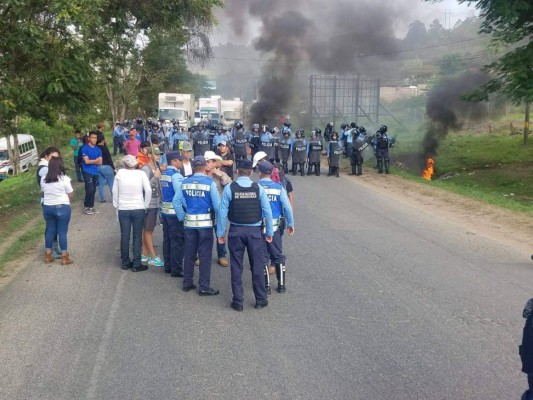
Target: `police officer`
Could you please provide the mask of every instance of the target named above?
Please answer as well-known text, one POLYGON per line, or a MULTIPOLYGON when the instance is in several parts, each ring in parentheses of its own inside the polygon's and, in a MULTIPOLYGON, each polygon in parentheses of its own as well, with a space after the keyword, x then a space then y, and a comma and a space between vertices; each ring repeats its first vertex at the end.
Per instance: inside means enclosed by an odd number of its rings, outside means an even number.
POLYGON ((272 212, 274 235, 271 242, 267 244, 267 257, 265 265, 265 283, 267 287, 267 292, 270 292, 270 281, 268 267, 270 259, 274 265, 278 282, 277 293, 284 293, 286 289, 285 284, 285 266, 286 258, 283 254, 282 249, 282 241, 281 226, 286 223, 288 233, 290 235, 294 234, 294 220, 292 210, 287 193, 281 183, 273 182, 270 176, 274 167, 269 161, 265 161, 258 164, 258 168, 260 175, 259 183, 266 191, 270 204, 272 212))
POLYGON ((304 176, 304 166, 306 161, 307 155, 307 146, 306 141, 304 137, 304 129, 299 129, 296 133, 296 137, 293 142, 291 150, 292 156, 292 174, 296 176, 298 168, 299 168, 301 176, 304 176))
POLYGON ((193 145, 194 155, 203 155, 207 151, 211 150, 210 145, 210 135, 209 131, 204 123, 200 123, 199 129, 193 136, 193 145))
POLYGON ((238 179, 225 187, 223 192, 220 211, 220 217, 217 221, 217 235, 219 244, 225 243, 226 217, 229 221, 230 225, 228 237, 228 246, 230 254, 231 281, 233 296, 231 307, 236 311, 243 311, 244 291, 242 281, 244 251, 247 250, 251 266, 253 289, 256 301, 255 308, 260 309, 268 306, 267 292, 264 277, 265 252, 266 242, 271 242, 274 233, 273 228, 272 212, 266 192, 264 188, 250 179, 252 172, 252 160, 240 160, 237 166, 238 179), (264 219, 266 228, 265 236, 263 236, 261 224, 264 219))
POLYGON ((263 124, 261 127, 260 142, 259 151, 263 151, 267 156, 267 160, 274 159, 275 154, 274 153, 275 148, 274 147, 274 143, 272 133, 268 129, 267 125, 263 124))
POLYGON ((282 138, 280 138, 278 146, 279 148, 279 155, 282 165, 284 173, 287 174, 288 172, 288 160, 290 156, 291 152, 292 144, 293 140, 291 137, 291 133, 290 129, 284 129, 282 138))
POLYGON ((311 175, 313 166, 315 169, 315 175, 320 177, 320 170, 321 156, 323 148, 322 142, 318 136, 319 132, 321 133, 320 128, 314 128, 311 133, 311 137, 308 146, 308 166, 307 175, 311 175))
POLYGON ((269 161, 272 163, 280 161, 279 148, 280 135, 280 131, 277 127, 273 127, 271 130, 273 147, 274 147, 273 156, 269 161))
MULTIPOLYGON (((163 252, 165 273, 170 273, 172 277, 183 277, 183 264, 185 237, 183 222, 178 219, 173 202, 176 193, 180 191, 183 179, 183 175, 179 172, 182 167, 181 162, 183 158, 177 151, 166 153, 167 164, 167 168, 162 172, 160 180, 161 192, 161 204, 160 209, 163 228, 163 252)), ((179 208, 183 211, 180 203, 179 208)))
POLYGON ((351 162, 352 171, 349 175, 362 175, 362 167, 363 159, 362 152, 368 145, 366 134, 366 129, 361 126, 353 135, 352 149, 351 162))
POLYGON ((329 122, 326 126, 324 132, 324 138, 326 142, 328 142, 330 141, 331 133, 332 133, 334 128, 334 124, 333 122, 329 122))
POLYGON ((248 139, 249 145, 251 149, 251 156, 253 159, 253 157, 259 150, 261 140, 260 139, 259 124, 255 123, 252 126, 252 131, 249 135, 248 139))
POLYGON ((522 343, 519 347, 519 353, 522 364, 522 372, 527 373, 529 389, 522 395, 522 400, 533 400, 533 299, 529 299, 523 311, 523 317, 526 319, 523 331, 522 343))
POLYGON ((385 169, 385 173, 389 175, 389 164, 390 160, 389 151, 389 147, 391 146, 391 142, 387 134, 387 125, 382 125, 377 132, 375 140, 376 146, 376 155, 377 159, 378 173, 383 173, 383 169, 385 169))
POLYGON ((229 143, 230 142, 230 138, 229 137, 224 130, 223 126, 219 124, 219 125, 216 126, 216 132, 212 142, 213 146, 213 151, 216 152, 220 143, 223 142, 229 143))
POLYGON ((328 177, 334 175, 337 177, 339 177, 340 160, 343 153, 343 147, 342 142, 339 141, 337 132, 333 132, 331 136, 330 141, 327 148, 327 156, 329 164, 329 170, 327 175, 328 177))
POLYGON ((236 160, 243 159, 247 159, 248 145, 248 138, 244 130, 244 127, 241 121, 235 121, 232 136, 232 143, 234 151, 235 158, 236 160))
POLYGON ((219 295, 219 291, 210 287, 212 252, 214 238, 213 231, 214 219, 219 217, 220 198, 216 185, 212 178, 205 174, 206 166, 206 159, 202 156, 195 156, 192 162, 194 173, 191 177, 184 179, 180 191, 176 193, 174 204, 177 205, 181 202, 186 212, 179 208, 175 207, 178 218, 184 223, 186 243, 185 241, 185 249, 183 291, 188 292, 196 287, 193 282, 195 261, 197 254, 199 259, 199 274, 198 295, 203 296, 219 295))
POLYGON ((179 144, 182 142, 188 141, 189 139, 187 132, 185 132, 184 128, 178 125, 175 130, 173 135, 171 139, 171 145, 173 150, 179 150, 179 144))

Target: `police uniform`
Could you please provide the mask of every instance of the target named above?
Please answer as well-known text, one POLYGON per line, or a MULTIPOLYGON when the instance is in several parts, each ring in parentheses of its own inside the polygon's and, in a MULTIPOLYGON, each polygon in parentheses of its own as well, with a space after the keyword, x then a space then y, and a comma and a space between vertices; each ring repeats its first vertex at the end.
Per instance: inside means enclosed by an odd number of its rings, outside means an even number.
POLYGON ((312 136, 308 145, 308 168, 307 175, 311 175, 313 166, 314 166, 315 170, 315 175, 320 176, 320 168, 321 156, 323 148, 322 143, 319 138, 315 135, 316 136, 312 136))
MULTIPOLYGON (((195 260, 197 255, 199 259, 199 276, 198 293, 203 296, 216 295, 220 291, 210 288, 210 282, 213 241, 214 241, 213 232, 214 220, 218 213, 220 203, 220 199, 215 182, 208 176, 203 173, 196 172, 190 177, 183 180, 180 192, 177 192, 174 202, 176 204, 182 203, 186 211, 180 210, 176 207, 178 218, 183 221, 185 232, 185 249, 183 290, 187 292, 197 287, 193 284, 195 260)), ((192 162, 193 168, 205 167, 206 163, 204 156, 195 156, 192 162)))
MULTIPOLYGON (((265 265, 265 281, 268 293, 270 290, 270 282, 268 270, 269 260, 274 264, 276 271, 276 275, 278 282, 277 292, 281 293, 285 292, 285 266, 286 258, 283 254, 282 249, 282 238, 281 227, 284 222, 287 227, 294 227, 294 220, 292 211, 287 194, 281 183, 274 182, 270 177, 261 178, 259 183, 265 190, 271 206, 273 221, 274 237, 273 235, 271 244, 267 242, 267 257, 265 265)), ((270 175, 274 167, 270 162, 263 162, 258 165, 259 172, 263 174, 270 175)))
POLYGON ((390 163, 389 150, 390 142, 388 137, 386 131, 380 130, 376 135, 376 155, 377 159, 378 173, 383 173, 384 168, 387 174, 389 174, 389 161, 390 163))
MULTIPOLYGON (((224 238, 228 218, 230 226, 228 236, 228 246, 230 253, 231 283, 233 293, 232 308, 242 312, 244 297, 244 291, 242 281, 242 275, 244 267, 244 250, 248 250, 248 257, 251 265, 253 289, 256 301, 256 308, 262 308, 268 305, 267 294, 264 277, 264 267, 266 242, 262 232, 262 221, 265 220, 266 236, 272 237, 274 233, 273 228, 272 212, 265 189, 257 183, 253 182, 248 176, 239 176, 236 181, 224 188, 221 202, 219 223, 217 223, 217 238, 224 238)), ((237 165, 238 169, 252 170, 252 162, 248 160, 242 160, 237 165)))
POLYGON ((298 133, 292 144, 292 150, 291 148, 292 156, 292 174, 296 176, 299 167, 301 176, 304 176, 304 165, 306 161, 307 155, 307 145, 303 134, 298 133))
POLYGON ((210 139, 210 135, 208 130, 204 128, 204 130, 196 132, 193 139, 194 140, 193 145, 194 155, 203 155, 207 151, 211 150, 210 139))
POLYGON ((272 133, 267 131, 268 132, 263 132, 260 137, 260 143, 259 150, 265 152, 265 153, 267 157, 267 160, 273 160, 275 155, 275 151, 273 138, 272 133))
POLYGON ((343 148, 341 143, 332 138, 328 144, 327 152, 327 156, 329 161, 329 169, 328 176, 335 175, 339 177, 340 160, 343 153, 343 148))
POLYGON ((352 147, 353 147, 352 151, 351 160, 352 171, 350 175, 362 175, 362 170, 363 158, 362 153, 364 149, 368 146, 368 143, 366 135, 366 131, 364 127, 360 127, 356 133, 353 138, 352 147))
POLYGON ((278 146, 279 150, 278 149, 280 159, 282 164, 284 173, 287 174, 288 172, 288 160, 290 156, 293 139, 290 136, 290 130, 286 129, 284 134, 282 138, 280 138, 278 146))
POLYGON ((232 141, 235 157, 236 160, 241 159, 247 159, 247 153, 248 139, 246 134, 243 128, 238 129, 234 132, 233 141, 232 141))
POLYGON ((183 222, 178 219, 175 209, 173 205, 173 200, 176 192, 180 191, 183 178, 181 174, 171 163, 173 159, 182 159, 178 152, 170 152, 166 154, 168 164, 166 169, 162 172, 160 180, 161 192, 161 205, 160 209, 161 215, 161 221, 163 225, 163 252, 165 272, 170 274, 174 277, 183 277, 183 261, 185 240, 183 222))
POLYGON ((260 141, 259 125, 255 123, 252 127, 252 131, 250 134, 248 139, 249 145, 251 149, 251 156, 253 159, 253 156, 259 151, 260 143, 261 139, 260 141))

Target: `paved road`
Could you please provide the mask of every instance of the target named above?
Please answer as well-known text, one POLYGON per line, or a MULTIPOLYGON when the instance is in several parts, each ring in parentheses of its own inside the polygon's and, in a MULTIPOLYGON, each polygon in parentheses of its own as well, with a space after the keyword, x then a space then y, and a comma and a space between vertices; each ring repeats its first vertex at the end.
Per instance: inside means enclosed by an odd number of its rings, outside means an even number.
POLYGON ((273 292, 269 308, 255 311, 249 275, 245 275, 245 312, 237 313, 229 308, 231 297, 229 270, 215 266, 211 282, 222 294, 211 299, 178 290, 178 280, 155 268, 141 274, 119 269, 118 228, 111 203, 98 206, 98 215, 84 216, 78 203, 70 230, 70 246, 74 265, 45 267, 36 256, 0 294, 0 399, 245 399, 518 399, 526 384, 516 351, 524 321, 520 318, 523 305, 531 295, 533 276, 527 254, 518 254, 488 239, 356 184, 355 178, 298 177, 293 179, 297 192, 296 208, 297 234, 284 242, 288 258, 288 292, 282 295, 273 292))

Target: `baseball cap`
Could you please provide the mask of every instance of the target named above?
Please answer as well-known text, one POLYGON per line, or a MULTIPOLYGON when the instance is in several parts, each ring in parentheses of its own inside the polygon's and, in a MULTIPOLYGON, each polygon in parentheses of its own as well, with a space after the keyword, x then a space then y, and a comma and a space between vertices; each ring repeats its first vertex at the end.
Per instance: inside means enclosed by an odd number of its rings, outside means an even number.
POLYGON ((159 155, 161 155, 161 152, 159 148, 157 147, 148 147, 148 154, 159 155))
POLYGON ((133 168, 138 165, 138 162, 136 158, 132 155, 127 155, 122 158, 123 163, 128 167, 133 168))
POLYGON ((241 159, 239 160, 237 160, 237 169, 246 169, 251 170, 253 167, 252 161, 251 160, 241 159))
POLYGON ((227 145, 227 142, 225 141, 221 141, 218 145, 218 146, 223 145, 227 145))
POLYGON ((252 168, 255 168, 258 162, 264 158, 268 156, 267 155, 265 152, 261 151, 259 151, 254 155, 253 160, 252 168))
POLYGON ((192 162, 193 167, 199 167, 206 166, 206 159, 202 156, 195 156, 192 162))
POLYGON ((212 151, 207 151, 204 153, 204 157, 206 161, 213 160, 217 160, 221 161, 222 159, 223 158, 218 155, 217 155, 212 151))
POLYGON ((192 147, 191 143, 187 141, 181 143, 183 143, 183 151, 191 151, 193 150, 192 147))
POLYGON ((270 162, 266 161, 259 163, 257 169, 258 167, 259 172, 265 174, 271 174, 274 167, 270 162))

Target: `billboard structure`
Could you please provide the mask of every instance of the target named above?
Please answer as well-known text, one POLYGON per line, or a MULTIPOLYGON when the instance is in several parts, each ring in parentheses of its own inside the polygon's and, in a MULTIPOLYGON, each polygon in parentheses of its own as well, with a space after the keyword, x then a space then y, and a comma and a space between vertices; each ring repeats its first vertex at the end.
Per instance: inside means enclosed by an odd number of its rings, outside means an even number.
POLYGON ((374 126, 378 126, 380 107, 379 99, 380 97, 380 83, 379 79, 370 79, 358 76, 314 75, 309 75, 309 108, 308 112, 311 117, 314 125, 319 122, 323 126, 329 122, 333 122, 336 127, 343 122, 355 122, 359 125, 369 122, 374 126))

